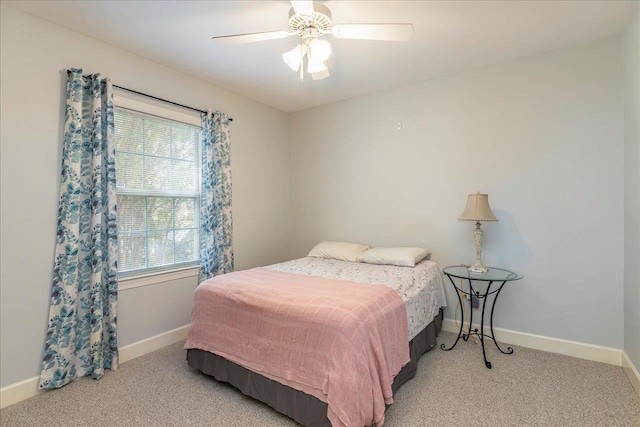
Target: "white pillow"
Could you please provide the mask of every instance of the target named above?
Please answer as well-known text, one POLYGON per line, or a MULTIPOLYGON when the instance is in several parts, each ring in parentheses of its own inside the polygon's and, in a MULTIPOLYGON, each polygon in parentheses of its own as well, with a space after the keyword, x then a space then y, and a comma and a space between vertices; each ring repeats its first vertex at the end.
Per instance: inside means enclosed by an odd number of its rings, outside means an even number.
POLYGON ((380 264, 413 267, 423 259, 430 255, 430 253, 427 249, 416 247, 404 247, 392 248, 377 247, 368 250, 360 254, 359 259, 360 261, 371 264, 380 264))
POLYGON ((354 262, 359 262, 357 256, 371 247, 356 243, 339 242, 323 241, 315 246, 308 254, 309 257, 329 258, 354 262))

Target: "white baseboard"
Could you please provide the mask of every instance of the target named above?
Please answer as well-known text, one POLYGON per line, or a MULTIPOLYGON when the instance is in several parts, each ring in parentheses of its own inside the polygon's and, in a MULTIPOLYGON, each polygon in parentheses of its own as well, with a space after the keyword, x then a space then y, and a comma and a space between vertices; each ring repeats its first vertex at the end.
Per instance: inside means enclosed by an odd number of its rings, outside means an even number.
POLYGON ((188 333, 189 325, 187 325, 168 331, 134 343, 130 344, 119 349, 119 359, 120 363, 124 363, 128 361, 149 353, 153 352, 162 348, 180 341, 186 339, 188 333))
MULTIPOLYGON (((589 344, 544 336, 520 332, 499 328, 494 328, 495 338, 501 343, 510 344, 579 358, 606 363, 618 366, 622 366, 622 350, 613 348, 589 344)), ((454 320, 450 319, 443 319, 443 331, 458 333, 459 329, 454 320)), ((490 333, 489 327, 485 326, 485 333, 490 333)), ((473 328, 480 329, 480 325, 474 324, 473 328)))
POLYGON ((640 396, 640 374, 629 358, 626 352, 624 350, 622 353, 622 366, 637 394, 640 396))
MULTIPOLYGON (((185 339, 187 336, 189 325, 180 327, 134 343, 130 344, 119 349, 119 362, 123 363, 152 352, 185 339)), ((38 390, 39 379, 39 375, 31 378, 9 385, 0 389, 0 408, 4 408, 37 395, 45 391, 38 390)))
POLYGON ((36 376, 16 383, 11 384, 0 389, 0 409, 1 409, 27 399, 36 396, 44 391, 38 389, 40 376, 36 376))

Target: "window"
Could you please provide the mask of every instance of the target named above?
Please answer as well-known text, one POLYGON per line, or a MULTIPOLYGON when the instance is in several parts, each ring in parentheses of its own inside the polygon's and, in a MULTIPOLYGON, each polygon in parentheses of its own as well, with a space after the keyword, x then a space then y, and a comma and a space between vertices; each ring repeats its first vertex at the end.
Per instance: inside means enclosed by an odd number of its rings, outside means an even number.
POLYGON ((200 173, 200 147, 201 127, 116 106, 115 111, 114 135, 116 154, 116 170, 119 256, 118 273, 125 276, 198 264, 199 256, 199 205, 200 173))

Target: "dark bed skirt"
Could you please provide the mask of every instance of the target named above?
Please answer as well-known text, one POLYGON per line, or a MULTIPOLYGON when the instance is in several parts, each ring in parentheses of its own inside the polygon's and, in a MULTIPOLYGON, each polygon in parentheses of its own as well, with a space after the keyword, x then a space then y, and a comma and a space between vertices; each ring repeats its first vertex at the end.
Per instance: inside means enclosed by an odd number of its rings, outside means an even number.
MULTIPOLYGON (((189 366, 215 378, 216 380, 229 383, 246 395, 265 403, 281 413, 308 427, 323 427, 331 425, 327 417, 327 403, 321 401, 315 397, 282 384, 242 367, 219 356, 200 349, 188 349, 187 354, 187 359, 189 366)), ((409 343, 410 349, 410 362, 404 366, 395 378, 392 387, 394 393, 407 381, 415 376, 418 361, 421 356, 436 345, 436 336, 442 325, 443 312, 441 309, 439 315, 409 343)))

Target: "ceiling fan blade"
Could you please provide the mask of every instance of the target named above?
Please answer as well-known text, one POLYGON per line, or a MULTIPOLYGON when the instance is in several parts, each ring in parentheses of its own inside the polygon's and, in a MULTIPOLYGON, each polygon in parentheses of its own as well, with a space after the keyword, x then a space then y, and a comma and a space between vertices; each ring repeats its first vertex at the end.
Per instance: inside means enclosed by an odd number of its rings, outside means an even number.
POLYGON ((351 39, 375 40, 398 41, 406 41, 410 39, 413 34, 413 24, 342 24, 334 25, 331 32, 336 38, 351 39))
POLYGON ((307 0, 290 0, 293 8, 297 14, 302 15, 309 16, 314 14, 314 10, 313 1, 307 0))
POLYGON ((212 40, 219 44, 226 44, 224 45, 236 44, 249 43, 262 41, 276 39, 285 38, 292 35, 296 35, 298 33, 293 33, 286 31, 273 31, 269 32, 263 32, 242 34, 212 37, 212 40))

